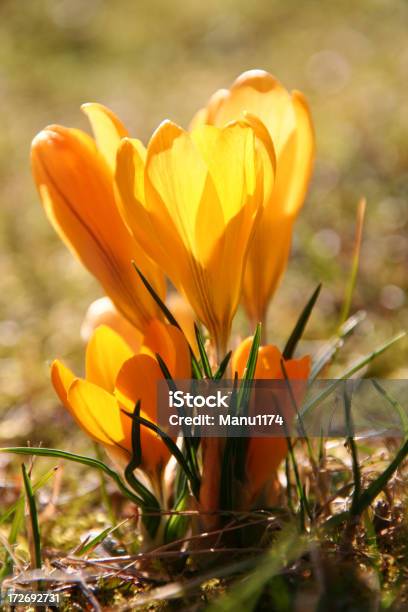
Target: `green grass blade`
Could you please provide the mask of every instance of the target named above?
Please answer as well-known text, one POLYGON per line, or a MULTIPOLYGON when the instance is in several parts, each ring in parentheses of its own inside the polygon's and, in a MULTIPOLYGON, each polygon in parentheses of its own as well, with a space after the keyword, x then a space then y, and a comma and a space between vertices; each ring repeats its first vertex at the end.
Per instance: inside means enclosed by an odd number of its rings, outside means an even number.
POLYGON ((316 406, 325 399, 341 384, 343 380, 351 377, 365 366, 370 364, 374 359, 382 354, 400 340, 406 336, 406 332, 401 332, 393 337, 378 348, 358 361, 349 368, 337 379, 316 397, 310 399, 302 408, 300 412, 303 416, 310 410, 316 406))
POLYGON ((261 323, 258 323, 255 333, 253 337, 252 343, 246 366, 243 375, 241 384, 238 393, 238 410, 241 410, 241 407, 244 403, 244 409, 247 404, 252 386, 252 382, 254 378, 255 374, 258 357, 258 354, 261 340, 262 328, 261 323))
POLYGON ((408 436, 408 415, 399 402, 389 395, 385 389, 374 379, 372 379, 371 382, 376 389, 387 401, 396 412, 397 412, 400 419, 403 432, 405 437, 408 436))
POLYGON ((31 456, 54 457, 65 459, 75 463, 79 463, 98 470, 102 471, 114 481, 122 493, 137 505, 143 507, 144 503, 143 499, 137 496, 129 489, 126 486, 118 474, 104 463, 94 458, 75 454, 57 449, 53 449, 41 447, 37 448, 31 447, 7 447, 5 448, 0 448, 0 453, 7 453, 31 456))
MULTIPOLYGON (((141 437, 140 432, 140 423, 137 419, 132 419, 131 439, 132 443, 132 457, 126 469, 133 471, 141 465, 142 459, 141 437)), ((138 400, 135 407, 133 415, 140 416, 141 402, 142 401, 138 400)))
MULTIPOLYGON (((237 396, 237 402, 236 407, 238 412, 244 415, 248 413, 250 397, 253 386, 253 381, 255 374, 262 331, 262 326, 260 322, 256 328, 247 362, 237 396)), ((245 481, 246 473, 246 460, 249 442, 249 436, 236 437, 231 449, 233 459, 231 459, 234 468, 233 472, 235 480, 241 483, 245 481)))
POLYGON ((357 449, 354 437, 354 424, 352 416, 352 395, 348 391, 346 382, 344 382, 343 399, 344 403, 345 419, 347 435, 346 441, 351 453, 352 461, 352 467, 354 486, 350 511, 350 517, 355 517, 358 513, 358 507, 361 490, 361 476, 357 449))
POLYGON ((89 542, 85 541, 81 547, 75 552, 76 556, 82 556, 86 554, 102 542, 109 536, 113 529, 110 527, 105 529, 99 533, 93 538, 89 542))
MULTIPOLYGON (((14 514, 13 520, 11 525, 8 539, 8 543, 12 546, 16 543, 18 535, 22 528, 24 523, 24 518, 25 496, 22 491, 18 499, 0 518, 0 525, 3 524, 14 514)), ((43 475, 32 485, 33 493, 35 493, 47 484, 58 468, 53 467, 43 475)), ((12 572, 13 564, 13 560, 7 552, 3 566, 0 571, 0 581, 12 572)))
POLYGON ((200 355, 202 367, 204 374, 208 379, 212 379, 213 375, 207 353, 205 349, 204 343, 204 339, 198 326, 194 321, 194 325, 195 335, 200 355))
MULTIPOLYGON (((33 491, 35 493, 46 484, 52 477, 55 473, 58 468, 53 467, 42 476, 32 485, 33 491)), ((0 525, 4 524, 12 515, 16 512, 18 505, 24 506, 24 498, 22 497, 18 500, 4 512, 0 518, 0 525)))
POLYGON ((299 517, 300 523, 300 528, 301 532, 305 532, 305 514, 307 514, 310 520, 312 520, 312 516, 307 497, 305 494, 305 490, 301 483, 300 474, 296 458, 293 447, 292 441, 289 435, 287 435, 286 439, 288 447, 288 452, 292 465, 295 478, 296 488, 297 493, 300 505, 300 513, 299 517))
POLYGON ((324 368, 334 357, 338 351, 343 345, 346 338, 351 335, 359 324, 365 319, 366 315, 365 311, 359 311, 352 316, 341 326, 336 335, 333 336, 318 355, 312 366, 312 369, 308 381, 313 382, 324 368))
POLYGON ((110 535, 117 530, 126 523, 130 519, 125 519, 117 525, 112 527, 109 527, 103 530, 99 533, 93 538, 89 541, 85 541, 81 547, 75 552, 76 556, 82 556, 93 550, 97 546, 101 543, 110 535))
MULTIPOLYGON (((190 519, 190 517, 184 514, 175 514, 170 516, 165 526, 164 537, 164 542, 169 543, 182 538, 186 532, 190 519)), ((177 512, 181 512, 187 509, 188 505, 188 491, 186 490, 181 496, 177 502, 174 509, 177 512)))
POLYGON ((42 565, 41 541, 37 510, 35 498, 32 487, 30 478, 27 472, 25 464, 22 464, 22 470, 25 493, 28 504, 31 523, 31 529, 34 547, 34 559, 32 559, 32 566, 35 568, 40 569, 42 565))
POLYGON ((340 317, 340 326, 345 322, 349 315, 351 307, 353 295, 356 283, 359 266, 360 255, 362 240, 362 235, 366 206, 366 202, 365 198, 361 198, 359 202, 357 212, 356 227, 354 247, 351 270, 349 280, 346 289, 344 302, 340 317))
POLYGON ((168 308, 149 282, 140 269, 133 260, 132 264, 143 284, 166 318, 169 323, 181 330, 181 328, 179 324, 168 308))
POLYGON ((290 469, 290 459, 287 455, 285 458, 285 466, 286 486, 286 490, 287 502, 289 510, 294 514, 295 513, 293 504, 292 499, 292 489, 290 469))
POLYGON ((214 380, 219 380, 223 377, 226 370, 230 361, 232 355, 232 351, 229 351, 225 356, 221 362, 215 374, 214 375, 214 380))
MULTIPOLYGON (((23 493, 21 493, 18 500, 15 505, 15 511, 12 524, 10 530, 8 541, 9 545, 12 546, 16 544, 18 535, 22 528, 24 523, 24 508, 25 498, 23 493)), ((0 571, 0 580, 3 580, 7 576, 11 574, 13 570, 13 560, 7 550, 6 553, 6 557, 3 566, 0 571)))
POLYGON ((245 380, 253 380, 255 374, 258 357, 258 353, 260 345, 262 332, 262 327, 261 323, 258 323, 256 329, 253 339, 250 351, 244 373, 243 378, 245 380))
POLYGON ((406 440, 400 448, 394 459, 379 477, 371 483, 365 491, 361 495, 356 509, 356 513, 361 514, 375 499, 385 487, 390 479, 408 454, 408 440, 406 440))
MULTIPOLYGON (((225 446, 222 459, 220 483, 220 508, 223 510, 230 510, 234 508, 235 504, 234 495, 235 497, 235 490, 234 486, 235 482, 234 475, 234 471, 239 471, 242 467, 242 463, 237 466, 236 458, 239 446, 241 442, 240 438, 230 437, 226 437, 225 446)), ((235 412, 237 403, 238 387, 238 375, 235 371, 234 380, 230 403, 232 411, 235 412)), ((244 472, 238 475, 238 480, 242 479, 244 472)))
POLYGON ((166 364, 162 358, 157 352, 155 355, 159 366, 170 390, 174 392, 177 390, 177 387, 168 368, 166 364))
POLYGON ((303 334, 305 328, 315 305, 320 293, 322 286, 320 283, 313 293, 303 310, 284 348, 282 355, 285 360, 288 360, 292 358, 296 349, 297 345, 303 334))

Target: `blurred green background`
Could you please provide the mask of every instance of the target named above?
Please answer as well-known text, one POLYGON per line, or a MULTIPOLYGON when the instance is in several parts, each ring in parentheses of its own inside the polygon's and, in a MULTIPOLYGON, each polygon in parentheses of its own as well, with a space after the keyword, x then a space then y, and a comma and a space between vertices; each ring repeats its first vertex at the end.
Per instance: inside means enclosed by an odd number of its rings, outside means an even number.
MULTIPOLYGON (((351 261, 356 207, 361 194, 368 200, 361 266, 352 309, 367 308, 368 317, 342 356, 338 367, 370 350, 407 325, 408 249, 408 124, 407 101, 408 46, 407 41, 408 3, 402 0, 374 0, 325 2, 217 0, 153 0, 142 2, 135 0, 16 0, 0 0, 0 104, 2 119, 0 134, 0 373, 1 399, 0 444, 37 442, 70 449, 90 446, 57 403, 48 380, 48 362, 58 355, 81 372, 84 351, 78 332, 88 304, 102 293, 97 285, 57 239, 43 213, 29 172, 29 146, 34 135, 49 122, 89 129, 79 109, 81 102, 98 101, 110 106, 123 120, 133 135, 146 140, 159 122, 168 117, 187 127, 190 118, 216 88, 228 86, 241 71, 259 66, 276 75, 289 88, 301 89, 309 99, 316 127, 317 155, 313 183, 297 226, 290 268, 269 312, 270 340, 282 344, 311 291, 320 280, 325 287, 306 335, 305 349, 313 350, 336 329, 351 261)), ((375 371, 382 375, 406 376, 406 344, 402 343, 379 362, 375 371)))

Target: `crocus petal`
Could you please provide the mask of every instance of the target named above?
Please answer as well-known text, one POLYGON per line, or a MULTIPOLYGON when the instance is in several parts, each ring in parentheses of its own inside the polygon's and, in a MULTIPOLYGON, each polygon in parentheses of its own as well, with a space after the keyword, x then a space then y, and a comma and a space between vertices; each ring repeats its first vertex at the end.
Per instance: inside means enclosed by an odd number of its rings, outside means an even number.
POLYGON ((190 346, 196 355, 198 355, 198 349, 195 334, 194 324, 196 321, 193 309, 184 297, 174 290, 168 294, 166 300, 166 304, 172 314, 180 326, 190 346))
POLYGON ((63 240, 86 266, 98 279, 121 313, 138 329, 142 329, 151 318, 161 315, 157 306, 132 268, 131 261, 135 260, 159 295, 163 296, 165 290, 163 276, 156 266, 145 255, 128 231, 116 207, 113 191, 112 176, 107 165, 90 138, 85 135, 79 137, 77 131, 57 126, 53 126, 44 130, 34 139, 32 147, 32 162, 34 175, 47 216, 63 240))
POLYGON ((157 422, 156 389, 156 383, 162 376, 160 369, 155 359, 148 355, 135 355, 125 362, 122 366, 117 376, 115 388, 115 395, 121 403, 128 411, 132 411, 136 403, 140 400, 142 410, 152 422, 157 422))
POLYGON ((152 320, 148 325, 144 339, 142 352, 146 352, 154 357, 158 354, 162 358, 168 369, 173 379, 191 378, 191 361, 187 342, 182 332, 176 327, 172 325, 167 325, 157 320, 152 320))
POLYGON ((96 441, 108 447, 120 447, 125 454, 131 452, 131 421, 122 411, 116 398, 105 390, 86 380, 76 379, 71 385, 68 392, 68 399, 74 417, 82 429, 96 441))
MULTIPOLYGON (((284 376, 281 365, 282 359, 282 355, 279 349, 273 345, 265 345, 259 347, 256 369, 254 378, 259 379, 282 380, 284 376)), ((237 372, 239 379, 243 376, 253 341, 253 337, 248 337, 242 341, 233 354, 231 360, 231 368, 233 377, 237 372)), ((284 365, 289 379, 296 380, 306 380, 309 376, 311 365, 311 359, 309 355, 296 359, 285 360, 284 365)))
POLYGON ((102 297, 92 302, 88 308, 81 326, 81 337, 85 342, 89 341, 96 328, 101 325, 105 325, 109 327, 124 339, 134 353, 138 353, 141 347, 143 335, 121 315, 115 307, 112 301, 107 297, 102 297))
POLYGON ((204 122, 220 126, 241 118, 245 112, 249 112, 259 118, 265 125, 272 136, 278 158, 279 154, 287 139, 287 135, 293 125, 293 119, 287 112, 290 95, 276 78, 263 70, 250 70, 240 75, 228 90, 223 89, 216 92, 210 99, 207 106, 209 110, 204 122))
POLYGON ((73 372, 60 361, 58 360, 54 360, 51 366, 51 381, 53 385, 54 389, 58 396, 62 404, 71 412, 71 409, 68 402, 68 392, 69 388, 76 377, 73 372))
POLYGON ((146 157, 146 150, 141 142, 135 139, 124 138, 121 142, 117 154, 115 177, 115 195, 118 208, 126 225, 139 243, 154 259, 160 266, 165 259, 165 254, 162 249, 146 209, 144 177, 146 157))
MULTIPOLYGON (((255 376, 256 379, 270 379, 281 378, 280 369, 281 354, 278 348, 273 345, 268 345, 259 347, 255 376)), ((242 341, 234 352, 231 360, 232 374, 237 373, 239 378, 243 377, 253 341, 253 337, 249 337, 242 341)))
MULTIPOLYGON (((309 376, 311 368, 311 357, 308 355, 301 358, 285 361, 285 367, 287 375, 290 380, 307 380, 309 376)), ((282 375, 283 378, 283 372, 282 375)))
MULTIPOLYGON (((156 360, 148 355, 135 355, 123 364, 116 381, 115 396, 127 412, 133 412, 136 404, 140 399, 141 407, 141 416, 157 424, 157 383, 163 376, 156 360)), ((146 427, 141 425, 142 468, 150 474, 156 473, 165 466, 170 456, 169 450, 159 436, 146 427)))
POLYGON ((86 103, 81 106, 81 110, 86 114, 90 122, 98 149, 105 158, 112 172, 114 172, 116 163, 116 155, 120 140, 128 135, 127 130, 119 119, 110 109, 99 103, 86 103))
POLYGON ((289 214, 296 215, 301 207, 306 195, 313 167, 313 161, 315 153, 315 138, 312 120, 309 108, 305 96, 299 91, 292 92, 292 103, 295 113, 296 129, 295 127, 296 136, 295 140, 296 144, 292 170, 291 180, 286 198, 286 210, 289 214))
POLYGON ((125 422, 118 426, 118 418, 122 418, 118 411, 120 407, 114 398, 95 385, 88 386, 87 381, 76 378, 69 368, 56 359, 51 366, 51 380, 55 390, 64 407, 68 410, 77 423, 90 438, 104 445, 112 459, 122 466, 126 465, 129 461, 130 453, 125 447, 129 442, 129 424, 125 422))
POLYGON ((119 371, 125 361, 132 357, 134 353, 125 340, 108 326, 102 325, 95 330, 87 346, 86 353, 86 379, 113 394, 115 383, 119 371))
POLYGON ((205 124, 215 124, 217 113, 219 108, 223 103, 225 99, 229 96, 229 91, 226 89, 219 89, 213 94, 208 102, 206 107, 201 108, 194 116, 190 124, 189 129, 192 130, 205 124))

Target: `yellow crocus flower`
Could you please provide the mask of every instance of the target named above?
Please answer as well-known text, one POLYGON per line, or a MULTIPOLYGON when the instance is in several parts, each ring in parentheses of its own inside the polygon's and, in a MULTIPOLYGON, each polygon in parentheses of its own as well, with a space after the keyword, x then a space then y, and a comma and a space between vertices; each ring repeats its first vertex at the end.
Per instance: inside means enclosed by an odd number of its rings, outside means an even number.
POLYGON ((203 124, 220 126, 249 114, 258 118, 267 129, 272 139, 276 155, 276 174, 274 187, 257 228, 253 242, 249 252, 243 287, 243 302, 250 320, 254 325, 259 321, 265 321, 267 306, 276 289, 286 267, 290 249, 294 221, 303 203, 310 179, 315 146, 312 121, 306 100, 300 92, 296 91, 289 93, 272 75, 260 70, 252 70, 241 74, 229 89, 221 89, 211 97, 206 107, 198 112, 192 122, 192 130, 203 124))
POLYGON ((233 318, 241 296, 242 278, 248 251, 265 200, 269 195, 274 175, 274 154, 271 141, 262 132, 262 126, 248 121, 235 122, 223 127, 203 126, 188 132, 168 120, 158 127, 145 150, 140 141, 124 139, 118 151, 116 175, 118 202, 124 218, 136 239, 150 256, 166 273, 180 292, 187 298, 198 318, 208 329, 219 354, 225 351, 233 318))
MULTIPOLYGON (((276 474, 277 469, 287 453, 287 443, 285 437, 252 437, 249 441, 246 462, 247 484, 245 491, 246 504, 250 506, 258 497, 262 493, 266 494, 269 503, 276 503, 274 496, 277 479, 276 474)), ((281 364, 283 358, 279 349, 273 345, 266 345, 259 348, 256 368, 254 378, 265 380, 285 380, 281 364)), ((306 381, 310 373, 311 361, 309 355, 301 358, 285 360, 284 365, 288 379, 292 381, 306 381)), ((244 340, 233 353, 231 364, 232 374, 238 373, 239 378, 243 376, 250 352, 253 338, 251 337, 244 340)), ((280 409, 284 412, 284 418, 289 418, 294 415, 294 406, 291 404, 280 409)), ((303 390, 296 385, 295 394, 303 390)))
MULTIPOLYGON (((139 353, 135 354, 125 340, 108 326, 102 325, 95 330, 87 346, 85 379, 79 378, 59 360, 54 361, 51 368, 51 379, 55 390, 61 401, 79 425, 91 438, 105 447, 109 455, 124 468, 130 460, 132 451, 131 430, 131 418, 124 412, 133 413, 136 403, 141 400, 141 416, 153 422, 157 422, 157 382, 164 377, 155 356, 158 352, 174 378, 189 378, 191 374, 190 356, 187 343, 182 333, 175 327, 165 324, 158 320, 152 320, 148 325, 139 353)), ((141 426, 141 434, 142 468, 155 484, 169 458, 168 448, 158 436, 148 428, 141 426)))
POLYGON ((85 107, 94 129, 96 142, 84 132, 56 125, 47 127, 34 138, 32 145, 32 166, 34 178, 47 216, 61 238, 101 284, 118 309, 134 326, 143 331, 145 326, 152 318, 161 316, 158 307, 146 290, 131 264, 134 259, 160 297, 165 295, 165 285, 162 273, 152 261, 148 258, 127 229, 116 207, 113 188, 113 174, 116 149, 121 137, 127 133, 112 113, 100 105, 92 104, 85 107))

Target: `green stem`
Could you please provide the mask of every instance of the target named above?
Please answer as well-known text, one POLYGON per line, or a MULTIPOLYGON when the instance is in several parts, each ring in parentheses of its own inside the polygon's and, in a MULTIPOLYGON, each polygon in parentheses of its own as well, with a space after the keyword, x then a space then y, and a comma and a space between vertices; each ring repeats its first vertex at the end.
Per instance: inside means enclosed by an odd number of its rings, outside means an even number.
POLYGON ((31 528, 34 547, 34 558, 32 561, 33 568, 41 569, 42 564, 40 531, 39 528, 38 516, 35 499, 30 478, 28 475, 25 464, 22 464, 22 471, 26 497, 28 504, 31 522, 31 528))

